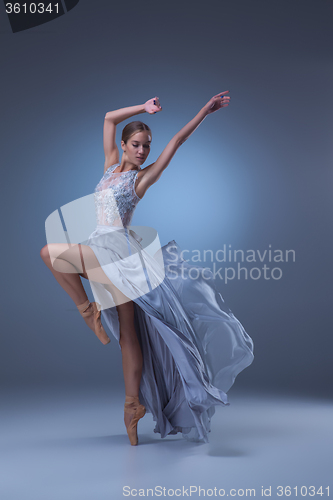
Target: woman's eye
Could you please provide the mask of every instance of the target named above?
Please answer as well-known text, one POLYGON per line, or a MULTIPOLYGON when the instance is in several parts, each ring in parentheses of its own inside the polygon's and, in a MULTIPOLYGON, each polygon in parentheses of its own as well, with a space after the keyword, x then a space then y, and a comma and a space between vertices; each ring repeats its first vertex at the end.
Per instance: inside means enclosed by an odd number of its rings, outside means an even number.
MULTIPOLYGON (((144 148, 148 149, 149 147, 150 149, 150 145, 144 145, 144 148)), ((140 145, 136 144, 133 144, 133 147, 137 147, 140 145)))

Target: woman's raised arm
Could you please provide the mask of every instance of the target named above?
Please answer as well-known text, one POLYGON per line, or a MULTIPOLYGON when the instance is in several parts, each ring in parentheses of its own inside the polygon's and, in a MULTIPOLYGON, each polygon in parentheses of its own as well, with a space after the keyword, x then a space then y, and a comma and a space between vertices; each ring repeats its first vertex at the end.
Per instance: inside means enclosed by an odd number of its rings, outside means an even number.
POLYGON ((109 166, 119 162, 119 151, 116 142, 116 125, 121 122, 135 115, 147 112, 150 114, 154 114, 162 109, 157 96, 155 98, 148 100, 145 104, 127 107, 108 112, 105 114, 103 133, 103 142, 105 157, 104 173, 109 166))
POLYGON ((155 162, 144 169, 145 173, 142 177, 140 183, 140 191, 141 195, 154 183, 159 179, 162 173, 169 164, 180 145, 182 145, 196 129, 208 114, 210 114, 216 111, 222 107, 228 106, 230 97, 224 95, 230 91, 224 91, 211 98, 208 102, 191 121, 184 126, 171 140, 167 145, 155 162))

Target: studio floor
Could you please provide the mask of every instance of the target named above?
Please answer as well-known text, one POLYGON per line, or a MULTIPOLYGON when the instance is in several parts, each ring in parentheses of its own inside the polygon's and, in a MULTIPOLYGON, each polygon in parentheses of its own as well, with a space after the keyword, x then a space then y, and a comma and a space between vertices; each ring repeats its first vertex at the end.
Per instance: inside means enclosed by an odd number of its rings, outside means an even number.
POLYGON ((230 407, 216 407, 208 443, 199 444, 186 441, 180 434, 162 439, 153 432, 154 424, 151 414, 147 414, 139 423, 139 446, 130 446, 123 422, 123 394, 108 388, 59 388, 39 389, 27 388, 1 390, 0 496, 1 500, 101 500, 140 497, 173 497, 194 498, 230 496, 285 498, 307 497, 326 498, 333 495, 333 401, 290 396, 229 392, 230 407))

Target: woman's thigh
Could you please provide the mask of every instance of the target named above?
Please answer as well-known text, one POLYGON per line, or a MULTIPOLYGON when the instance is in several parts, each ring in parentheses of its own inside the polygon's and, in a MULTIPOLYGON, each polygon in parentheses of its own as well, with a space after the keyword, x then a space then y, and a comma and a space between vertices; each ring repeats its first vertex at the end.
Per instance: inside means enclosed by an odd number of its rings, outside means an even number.
POLYGON ((104 272, 99 263, 92 249, 88 245, 75 244, 69 245, 67 244, 53 243, 47 245, 48 250, 53 268, 57 271, 62 272, 62 267, 61 265, 62 261, 66 261, 73 265, 76 269, 76 272, 81 276, 89 280, 112 286, 114 286, 112 282, 104 272))
POLYGON ((118 289, 101 268, 99 263, 92 249, 87 246, 79 244, 70 245, 66 244, 47 244, 41 251, 42 258, 49 267, 52 266, 52 268, 59 272, 69 273, 68 266, 64 266, 64 262, 68 262, 75 267, 77 274, 86 279, 103 284, 104 288, 112 295, 114 303, 117 306, 130 302, 132 300, 118 289), (47 263, 49 257, 51 264, 47 263))

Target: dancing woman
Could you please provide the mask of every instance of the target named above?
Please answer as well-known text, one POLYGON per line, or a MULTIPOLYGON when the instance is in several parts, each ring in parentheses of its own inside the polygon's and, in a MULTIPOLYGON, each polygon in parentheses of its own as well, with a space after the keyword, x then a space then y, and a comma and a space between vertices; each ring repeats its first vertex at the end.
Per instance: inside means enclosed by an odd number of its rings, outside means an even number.
MULTIPOLYGON (((155 162, 141 169, 150 152, 152 137, 150 127, 139 121, 130 122, 123 128, 121 144, 122 152, 121 162, 115 139, 117 124, 131 117, 143 113, 155 114, 162 110, 158 97, 148 100, 145 104, 123 108, 106 113, 103 132, 105 159, 103 176, 95 190, 98 226, 88 243, 70 246, 63 244, 48 244, 41 249, 41 257, 58 282, 72 299, 89 327, 105 345, 111 341, 101 322, 101 307, 99 303, 89 301, 80 278, 89 279, 90 283, 98 283, 109 293, 115 307, 102 310, 103 317, 119 343, 121 350, 125 389, 124 421, 131 444, 138 445, 137 424, 147 411, 152 413, 156 424, 154 431, 161 433, 161 437, 179 432, 187 439, 208 441, 207 436, 215 405, 229 405, 225 391, 232 385, 237 374, 253 361, 253 345, 251 339, 226 305, 211 279, 198 281, 195 288, 189 283, 182 282, 181 286, 172 285, 169 274, 152 292, 133 295, 134 273, 123 266, 121 259, 115 259, 115 243, 121 231, 111 229, 128 228, 137 204, 144 196, 149 187, 158 181, 178 149, 209 114, 229 105, 228 90, 213 96, 190 122, 185 125, 170 141, 155 162), (112 274, 102 265, 106 252, 118 271, 112 274), (119 331, 114 331, 110 319, 116 309, 119 331), (221 350, 219 361, 215 359, 217 348, 221 350), (191 294, 191 301, 186 300, 191 294)), ((125 232, 133 251, 142 253, 151 276, 158 276, 153 259, 144 251, 134 233, 125 232)), ((161 249, 167 263, 171 242, 161 249)))

